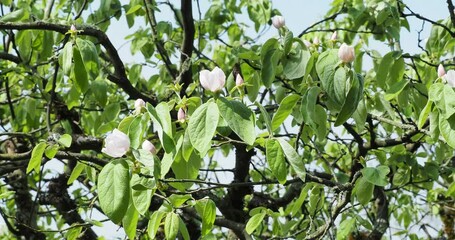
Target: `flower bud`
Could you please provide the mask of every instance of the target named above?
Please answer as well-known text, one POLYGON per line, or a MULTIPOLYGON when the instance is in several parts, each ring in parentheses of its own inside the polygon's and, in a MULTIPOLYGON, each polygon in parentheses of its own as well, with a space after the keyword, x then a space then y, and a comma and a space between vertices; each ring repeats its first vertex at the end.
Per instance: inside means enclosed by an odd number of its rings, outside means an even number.
POLYGON ((279 29, 285 26, 285 20, 283 16, 275 15, 277 16, 275 16, 271 18, 272 22, 272 24, 275 28, 279 29))
POLYGON ((318 37, 314 37, 313 40, 313 44, 315 45, 319 45, 320 43, 320 41, 318 37))
POLYGON ((310 42, 307 40, 303 40, 303 42, 307 48, 310 48, 312 46, 311 42, 310 42))
POLYGON ((117 129, 114 129, 112 133, 106 137, 105 142, 105 146, 102 150, 102 152, 110 156, 115 158, 122 157, 129 149, 130 145, 130 141, 128 136, 122 132, 117 129))
POLYGON ((244 84, 244 80, 240 74, 237 74, 235 84, 236 82, 236 86, 242 86, 240 85, 244 84))
POLYGON ((178 121, 183 122, 184 122, 186 118, 186 114, 184 110, 182 109, 184 108, 180 108, 178 111, 177 117, 178 121))
POLYGON ((337 34, 336 30, 335 33, 334 31, 330 39, 332 41, 336 41, 338 37, 337 34))
POLYGON ((76 32, 77 30, 77 29, 73 23, 70 28, 71 31, 76 32))
POLYGON ((449 70, 443 77, 451 87, 455 87, 455 71, 453 70, 449 70))
POLYGON ((217 92, 221 90, 224 86, 225 85, 226 77, 224 73, 220 68, 216 67, 211 71, 205 70, 200 71, 200 82, 203 88, 212 92, 217 92))
POLYGON ((355 55, 354 48, 351 46, 346 45, 348 44, 343 43, 340 47, 338 53, 338 55, 342 62, 347 63, 349 63, 355 60, 355 55))
POLYGON ((143 100, 139 98, 135 101, 134 105, 136 114, 137 113, 140 113, 142 108, 145 107, 146 104, 145 104, 144 100, 143 100))
POLYGON ((148 151, 153 154, 155 155, 157 151, 155 146, 149 141, 148 140, 144 140, 144 142, 142 144, 142 149, 146 151, 148 151))
POLYGON ((438 67, 437 71, 438 75, 438 77, 442 77, 447 74, 446 73, 446 72, 443 65, 441 63, 438 67))

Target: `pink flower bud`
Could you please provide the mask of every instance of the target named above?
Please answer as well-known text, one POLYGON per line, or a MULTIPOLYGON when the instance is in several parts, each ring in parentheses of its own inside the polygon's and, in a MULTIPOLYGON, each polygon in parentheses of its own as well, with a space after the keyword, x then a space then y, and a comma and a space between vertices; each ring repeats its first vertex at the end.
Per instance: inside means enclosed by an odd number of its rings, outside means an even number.
POLYGON ((343 43, 340 47, 338 53, 338 55, 342 62, 347 63, 349 63, 355 60, 355 55, 354 48, 351 46, 346 45, 348 44, 343 43))
POLYGON ((437 71, 438 75, 438 77, 442 77, 447 74, 446 73, 446 72, 443 65, 441 63, 438 67, 437 71))
POLYGON ((311 42, 310 42, 307 40, 303 40, 303 42, 307 48, 310 48, 312 46, 311 42))
POLYGON ((226 77, 224 73, 220 68, 216 67, 211 71, 205 70, 200 71, 199 78, 200 78, 200 82, 203 88, 212 92, 217 92, 221 90, 224 87, 225 83, 226 77))
POLYGON ((138 113, 140 113, 142 108, 145 107, 146 104, 145 104, 144 100, 143 100, 139 98, 139 99, 136 100, 134 104, 135 110, 138 113))
POLYGON ((334 31, 330 39, 332 41, 336 41, 338 37, 337 34, 336 30, 335 33, 334 31))
POLYGON ((455 87, 455 71, 453 70, 449 70, 443 77, 451 87, 455 87))
POLYGON ((236 86, 242 86, 240 85, 244 84, 244 80, 240 74, 237 74, 236 79, 235 83, 236 81, 236 86))
POLYGON ((129 149, 130 145, 130 141, 128 136, 122 132, 117 129, 114 129, 112 133, 106 137, 105 142, 105 146, 102 150, 102 152, 110 156, 115 158, 122 157, 129 149))
POLYGON ((283 16, 275 15, 277 16, 275 16, 271 18, 272 22, 272 24, 275 28, 279 29, 285 26, 285 20, 283 16))
POLYGON ((180 108, 178 111, 177 117, 178 121, 183 122, 184 122, 186 118, 186 114, 184 110, 182 109, 184 108, 180 108))
POLYGON ((150 141, 146 140, 144 140, 144 142, 142 144, 142 149, 148 151, 153 154, 156 154, 156 148, 150 141))
POLYGON ((71 31, 76 32, 77 30, 77 29, 73 23, 70 28, 71 31))
POLYGON ((313 40, 313 44, 315 45, 319 45, 320 43, 320 41, 318 37, 314 37, 313 40))

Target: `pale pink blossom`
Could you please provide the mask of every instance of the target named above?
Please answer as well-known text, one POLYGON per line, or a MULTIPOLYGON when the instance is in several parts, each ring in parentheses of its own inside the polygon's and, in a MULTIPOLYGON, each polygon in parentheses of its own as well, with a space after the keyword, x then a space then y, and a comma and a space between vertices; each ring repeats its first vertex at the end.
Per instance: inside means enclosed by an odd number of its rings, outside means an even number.
POLYGON ((443 77, 451 87, 455 87, 455 71, 453 70, 449 70, 443 77))
POLYGON ((307 48, 310 48, 312 46, 311 42, 310 42, 307 40, 303 40, 303 42, 307 48))
POLYGON ((140 113, 142 108, 145 107, 146 104, 145 101, 139 98, 139 99, 136 100, 134 104, 135 110, 138 113, 140 113))
POLYGON ((235 84, 236 82, 236 86, 242 86, 240 85, 244 84, 244 80, 240 74, 237 74, 235 84))
POLYGON ((320 43, 320 41, 318 37, 314 37, 313 40, 313 44, 315 45, 319 45, 320 43))
POLYGON ((130 142, 129 138, 126 134, 122 132, 117 129, 114 129, 112 133, 106 137, 105 142, 105 146, 102 150, 102 152, 112 157, 116 158, 121 157, 128 151, 130 146, 130 142))
POLYGON ((184 122, 186 118, 186 114, 183 108, 181 108, 178 110, 177 117, 178 121, 183 122, 184 122))
POLYGON ((334 31, 330 39, 332 41, 336 41, 338 37, 336 30, 335 33, 334 31))
POLYGON ((338 55, 342 62, 347 63, 349 63, 355 60, 355 54, 354 49, 353 47, 348 45, 344 43, 340 46, 338 53, 338 55))
POLYGON ((277 15, 271 18, 272 22, 272 24, 275 28, 279 29, 285 26, 285 18, 282 16, 277 15))
POLYGON ((224 73, 220 68, 216 67, 211 71, 205 70, 200 71, 200 75, 199 76, 200 82, 203 88, 212 92, 217 92, 221 90, 224 86, 225 85, 226 77, 224 73))
POLYGON ((71 31, 76 32, 77 30, 77 29, 73 23, 70 28, 71 31))
POLYGON ((441 63, 438 67, 437 71, 438 75, 438 77, 442 77, 447 74, 446 73, 446 72, 443 65, 441 63))
POLYGON ((144 142, 142 144, 142 149, 147 151, 153 154, 156 154, 157 151, 155 146, 150 141, 146 140, 144 140, 144 142))

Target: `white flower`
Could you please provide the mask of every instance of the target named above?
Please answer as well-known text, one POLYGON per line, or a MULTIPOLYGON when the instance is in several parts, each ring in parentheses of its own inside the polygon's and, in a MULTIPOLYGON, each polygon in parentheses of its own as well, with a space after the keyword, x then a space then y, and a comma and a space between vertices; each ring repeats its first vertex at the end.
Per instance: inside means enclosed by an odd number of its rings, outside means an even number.
POLYGON ((244 82, 244 80, 240 74, 237 74, 235 84, 236 82, 236 86, 241 86, 244 82))
POLYGON ((205 70, 200 71, 200 82, 203 88, 212 92, 216 92, 221 90, 224 86, 225 85, 226 77, 224 73, 220 68, 216 67, 211 71, 205 70))
POLYGON ((146 104, 145 101, 139 98, 135 101, 134 105, 135 109, 135 111, 138 113, 140 113, 142 108, 145 107, 146 104))
POLYGON ((71 31, 76 32, 77 30, 77 29, 73 23, 70 28, 71 31))
POLYGON ((114 158, 121 157, 129 150, 130 145, 130 141, 128 136, 122 132, 117 129, 114 129, 112 133, 106 137, 105 142, 105 146, 102 150, 102 152, 114 158))
POLYGON ((315 45, 319 45, 320 43, 320 41, 318 37, 314 37, 313 40, 313 44, 315 45))
POLYGON ((455 71, 453 70, 449 70, 443 77, 451 87, 455 87, 455 71))
POLYGON ((156 154, 156 148, 150 141, 146 140, 142 143, 142 149, 148 151, 153 154, 156 154))
POLYGON ((338 37, 337 34, 336 30, 335 33, 334 31, 330 39, 332 41, 336 41, 338 37))
POLYGON ((346 45, 348 44, 343 43, 340 47, 338 53, 338 55, 342 62, 347 63, 351 62, 355 60, 355 55, 354 48, 351 46, 346 45))
POLYGON ((443 77, 446 73, 446 72, 443 65, 441 63, 438 67, 437 72, 438 73, 438 77, 443 77))
POLYGON ((183 122, 185 121, 186 116, 185 112, 181 107, 178 111, 177 117, 178 121, 183 122))
POLYGON ((275 28, 279 29, 283 27, 284 25, 285 27, 285 18, 282 16, 276 15, 278 16, 275 16, 271 18, 272 22, 272 24, 275 28))

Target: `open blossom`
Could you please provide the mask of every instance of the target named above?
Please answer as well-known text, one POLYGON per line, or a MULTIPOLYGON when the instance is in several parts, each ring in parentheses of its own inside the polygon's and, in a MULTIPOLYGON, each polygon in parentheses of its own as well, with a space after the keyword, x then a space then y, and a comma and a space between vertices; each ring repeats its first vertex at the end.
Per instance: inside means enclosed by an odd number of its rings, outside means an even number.
POLYGON ((438 67, 437 71, 438 75, 438 77, 442 77, 447 74, 446 73, 446 72, 443 65, 441 63, 438 67))
POLYGON ((138 113, 140 113, 143 106, 144 108, 146 104, 145 105, 145 101, 139 98, 139 99, 136 100, 134 104, 135 110, 138 113))
POLYGON ((220 68, 216 67, 211 71, 205 70, 200 71, 199 75, 200 81, 201 84, 203 88, 212 92, 216 92, 220 90, 224 87, 226 79, 226 77, 224 73, 220 68))
POLYGON ((275 16, 271 18, 272 22, 272 24, 275 28, 279 29, 283 27, 284 25, 285 27, 285 20, 283 16, 276 15, 278 16, 275 16))
POLYGON ((449 70, 443 77, 451 87, 455 87, 455 70, 449 70))
POLYGON ((240 74, 237 74, 235 82, 236 84, 236 86, 241 86, 244 82, 244 80, 240 74))
POLYGON ((156 148, 150 141, 146 140, 144 140, 144 142, 142 144, 142 149, 148 151, 153 154, 156 154, 156 148))
POLYGON ((105 142, 105 146, 102 150, 102 152, 112 157, 119 158, 117 157, 122 157, 129 149, 130 145, 130 141, 128 136, 122 132, 117 129, 114 129, 112 133, 106 137, 105 142))
POLYGON ((177 116, 178 121, 183 122, 184 122, 186 118, 186 114, 184 110, 182 109, 184 108, 180 108, 178 111, 177 116))
POLYGON ((340 46, 338 53, 338 55, 342 62, 347 63, 351 62, 355 60, 355 54, 354 49, 353 47, 348 45, 344 43, 340 46))

